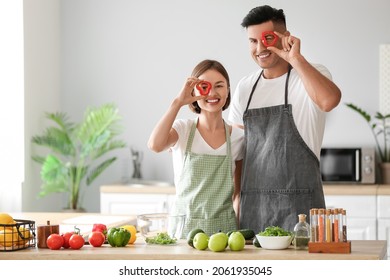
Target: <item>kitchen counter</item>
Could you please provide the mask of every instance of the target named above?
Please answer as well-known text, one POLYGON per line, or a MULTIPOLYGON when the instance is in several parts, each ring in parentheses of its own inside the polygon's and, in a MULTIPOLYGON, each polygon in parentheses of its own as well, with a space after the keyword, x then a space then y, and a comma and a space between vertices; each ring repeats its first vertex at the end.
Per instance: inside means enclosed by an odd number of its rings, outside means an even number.
MULTIPOLYGON (((390 195, 390 185, 366 184, 324 184, 323 186, 324 194, 327 195, 378 195, 376 194, 390 195)), ((147 184, 124 184, 119 183, 115 184, 104 185, 100 187, 100 193, 131 193, 154 194, 175 194, 175 186, 168 184, 159 185, 147 184)))
POLYGON ((73 231, 75 226, 80 229, 80 233, 85 236, 89 234, 92 229, 94 223, 101 223, 107 225, 107 227, 113 227, 127 224, 131 224, 136 225, 137 221, 135 216, 123 215, 105 215, 98 213, 86 213, 64 212, 26 212, 22 213, 9 213, 15 219, 28 220, 35 221, 35 227, 47 224, 47 221, 50 221, 50 225, 59 225, 60 234, 69 231, 73 231))
POLYGON ((138 237, 134 244, 119 248, 105 244, 101 247, 94 247, 87 245, 78 250, 67 249, 55 250, 34 248, 30 248, 18 251, 6 252, 0 252, 0 259, 7 260, 378 260, 385 259, 386 253, 386 241, 351 241, 351 246, 352 250, 351 254, 339 254, 309 253, 305 250, 295 250, 291 247, 285 250, 268 250, 256 247, 252 245, 246 245, 244 250, 236 252, 228 250, 216 253, 208 250, 202 251, 197 250, 187 245, 185 240, 180 240, 177 245, 163 246, 165 245, 146 245, 142 237, 138 237))
MULTIPOLYGON (((86 245, 79 250, 66 249, 56 250, 52 250, 44 248, 29 248, 17 251, 0 251, 0 259, 7 260, 109 260, 154 260, 158 259, 165 260, 196 260, 221 259, 232 260, 236 259, 245 260, 258 260, 262 259, 275 260, 333 260, 337 259, 354 260, 376 260, 385 259, 387 248, 387 242, 383 240, 351 240, 351 254, 339 254, 309 253, 305 250, 295 250, 291 247, 285 250, 266 250, 261 248, 257 248, 252 245, 246 245, 244 251, 234 252, 228 249, 224 252, 217 253, 207 250, 203 251, 199 251, 187 245, 186 240, 180 240, 177 245, 170 246, 154 245, 146 245, 142 236, 138 236, 135 243, 122 248, 114 248, 107 244, 96 248, 89 245, 86 245)), ((36 225, 45 224, 48 219, 53 224, 60 224, 60 232, 73 228, 74 225, 84 226, 86 232, 91 229, 93 223, 105 223, 108 227, 121 225, 127 223, 136 224, 135 217, 122 215, 104 215, 97 213, 11 213, 14 219, 27 219, 35 221, 36 225)))

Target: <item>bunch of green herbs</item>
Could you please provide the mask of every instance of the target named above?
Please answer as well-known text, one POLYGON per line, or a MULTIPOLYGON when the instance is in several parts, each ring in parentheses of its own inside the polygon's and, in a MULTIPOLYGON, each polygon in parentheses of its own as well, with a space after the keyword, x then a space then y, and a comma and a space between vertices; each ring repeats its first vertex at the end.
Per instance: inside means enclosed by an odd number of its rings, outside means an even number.
POLYGON ((156 233, 158 234, 154 237, 149 237, 145 238, 145 242, 148 244, 152 244, 167 245, 174 244, 178 241, 177 240, 176 238, 172 238, 165 232, 161 232, 163 233, 156 233))

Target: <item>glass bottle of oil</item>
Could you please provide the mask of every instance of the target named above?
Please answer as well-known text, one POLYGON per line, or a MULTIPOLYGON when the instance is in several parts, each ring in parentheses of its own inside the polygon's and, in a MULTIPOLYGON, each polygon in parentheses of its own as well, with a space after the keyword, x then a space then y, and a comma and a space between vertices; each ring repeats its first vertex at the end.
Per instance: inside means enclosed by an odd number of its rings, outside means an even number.
POLYGON ((308 247, 308 243, 310 239, 310 226, 306 221, 306 214, 299 214, 298 217, 299 222, 295 225, 294 230, 294 237, 293 244, 295 249, 307 249, 308 247))

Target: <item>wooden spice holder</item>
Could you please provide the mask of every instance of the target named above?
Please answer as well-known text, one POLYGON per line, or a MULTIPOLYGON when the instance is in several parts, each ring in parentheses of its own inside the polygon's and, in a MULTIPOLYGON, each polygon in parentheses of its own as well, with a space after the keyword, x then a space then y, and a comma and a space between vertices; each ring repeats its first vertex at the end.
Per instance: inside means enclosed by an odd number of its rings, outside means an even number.
POLYGON ((346 241, 348 242, 309 242, 308 245, 308 249, 309 253, 339 253, 350 254, 351 252, 351 241, 346 241))

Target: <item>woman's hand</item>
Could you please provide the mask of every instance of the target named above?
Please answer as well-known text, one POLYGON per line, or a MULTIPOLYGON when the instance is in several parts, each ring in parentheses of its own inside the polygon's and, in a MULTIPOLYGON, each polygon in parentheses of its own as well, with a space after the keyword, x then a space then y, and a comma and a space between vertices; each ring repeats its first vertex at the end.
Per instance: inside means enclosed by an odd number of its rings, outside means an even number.
POLYGON ((207 97, 205 96, 199 95, 195 95, 194 93, 194 89, 197 84, 203 80, 201 80, 195 77, 188 77, 181 91, 177 97, 176 96, 176 100, 179 102, 180 106, 188 105, 199 100, 204 99, 207 97))

